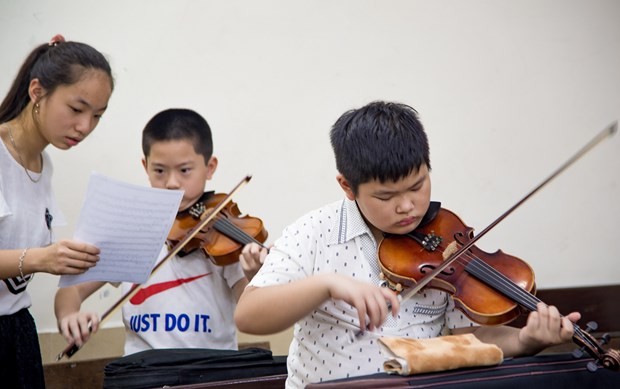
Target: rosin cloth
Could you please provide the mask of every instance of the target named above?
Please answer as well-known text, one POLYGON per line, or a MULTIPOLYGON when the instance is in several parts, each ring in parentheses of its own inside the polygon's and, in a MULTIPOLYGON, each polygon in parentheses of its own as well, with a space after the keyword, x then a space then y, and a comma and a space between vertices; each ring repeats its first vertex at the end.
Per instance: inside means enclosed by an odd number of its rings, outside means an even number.
POLYGON ((409 375, 430 372, 434 372, 455 369, 465 367, 497 365, 503 361, 503 352, 498 346, 481 342, 472 334, 464 334, 462 335, 453 335, 424 339, 417 339, 398 337, 381 337, 379 341, 384 351, 390 357, 383 365, 385 371, 390 374, 409 375))

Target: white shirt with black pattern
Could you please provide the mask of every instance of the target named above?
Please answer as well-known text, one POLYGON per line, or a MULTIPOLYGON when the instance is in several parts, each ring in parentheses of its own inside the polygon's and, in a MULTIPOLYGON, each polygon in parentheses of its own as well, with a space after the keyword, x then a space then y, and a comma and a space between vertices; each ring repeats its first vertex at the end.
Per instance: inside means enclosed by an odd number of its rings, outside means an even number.
MULTIPOLYGON (((401 304, 397 318, 389 318, 383 326, 374 333, 367 333, 355 339, 354 334, 360 330, 356 309, 341 300, 329 300, 295 324, 294 333, 287 360, 288 370, 287 388, 303 388, 308 384, 381 372, 386 358, 377 341, 378 336, 399 336, 415 338, 429 338, 448 333, 448 329, 475 325, 459 311, 455 309, 453 299, 446 293, 433 289, 428 289, 401 304)), ((345 199, 325 206, 307 214, 285 229, 282 236, 275 242, 261 269, 249 284, 255 287, 263 287, 288 283, 321 273, 337 273, 380 285, 377 244, 354 201, 345 199)))

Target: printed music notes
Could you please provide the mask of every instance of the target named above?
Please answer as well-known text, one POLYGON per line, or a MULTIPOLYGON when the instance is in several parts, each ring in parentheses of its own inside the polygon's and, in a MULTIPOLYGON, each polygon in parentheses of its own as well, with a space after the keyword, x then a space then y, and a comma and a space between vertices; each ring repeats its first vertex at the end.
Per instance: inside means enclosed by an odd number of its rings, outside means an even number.
POLYGON ((73 239, 93 244, 101 250, 100 259, 96 266, 79 275, 61 275, 59 286, 63 287, 87 281, 99 281, 144 283, 148 278, 175 219, 183 195, 183 191, 159 189, 123 183, 93 172, 90 178, 85 199, 80 214, 73 239))

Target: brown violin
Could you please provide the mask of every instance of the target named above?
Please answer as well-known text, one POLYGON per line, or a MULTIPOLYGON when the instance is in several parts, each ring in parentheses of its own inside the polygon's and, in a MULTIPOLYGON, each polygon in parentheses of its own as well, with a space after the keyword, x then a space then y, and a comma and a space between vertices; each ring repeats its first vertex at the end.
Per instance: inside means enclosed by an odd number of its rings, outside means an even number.
MULTIPOLYGON (((534 271, 525 261, 498 250, 494 253, 487 253, 473 245, 452 263, 441 271, 426 286, 439 289, 453 295, 456 306, 475 322, 485 325, 505 324, 517 318, 522 312, 522 307, 536 311, 536 303, 531 304, 525 296, 535 292, 534 271)), ((473 229, 465 225, 457 215, 447 209, 441 208, 439 202, 432 202, 424 224, 406 235, 387 235, 379 245, 379 258, 383 277, 392 289, 398 291, 414 286, 416 282, 438 267, 455 252, 457 247, 462 247, 473 238, 473 229)))
MULTIPOLYGON (((250 243, 256 243, 265 248, 263 244, 269 236, 261 219, 247 215, 242 215, 236 203, 230 201, 213 219, 209 224, 198 232, 184 247, 178 254, 182 257, 200 248, 216 265, 224 266, 238 261, 240 253, 244 246, 250 243)), ((216 194, 207 191, 196 203, 186 210, 179 212, 168 236, 168 245, 174 246, 193 228, 218 204, 225 198, 227 194, 216 194)))
MULTIPOLYGON (((378 252, 382 278, 388 282, 388 287, 400 292, 406 287, 414 287, 418 280, 422 280, 431 273, 436 272, 434 276, 426 283, 426 287, 440 289, 453 295, 455 306, 475 322, 485 325, 505 324, 517 318, 524 310, 535 311, 540 300, 534 294, 535 290, 534 273, 529 265, 522 260, 499 250, 493 253, 487 253, 473 245, 469 244, 474 237, 472 228, 465 225, 457 215, 447 209, 441 208, 439 203, 433 202, 421 226, 406 235, 387 235, 380 244, 378 252)), ((620 370, 620 354, 616 349, 604 350, 601 344, 585 330, 573 323, 574 333, 573 340, 604 367, 616 371, 620 370)), ((589 364, 588 369, 594 371, 599 367, 595 364, 589 364)), ((603 344, 607 342, 607 338, 603 337, 603 344)))
MULTIPOLYGON (((534 295, 535 291, 534 273, 528 264, 516 257, 506 254, 499 250, 494 253, 486 253, 473 245, 477 241, 545 185, 603 139, 617 132, 617 121, 606 128, 545 180, 478 234, 474 236, 472 228, 465 225, 460 218, 450 211, 442 208, 439 203, 433 201, 417 229, 405 235, 387 235, 379 245, 379 264, 381 268, 381 276, 391 288, 399 292, 406 287, 410 288, 402 297, 406 301, 425 287, 441 289, 453 295, 456 306, 475 322, 486 325, 503 324, 515 319, 523 309, 534 311, 541 300, 534 295)), ((605 336, 600 343, 586 331, 573 323, 574 333, 573 340, 597 361, 588 364, 588 370, 595 371, 600 366, 616 371, 620 370, 620 351, 611 349, 606 350, 601 346, 607 342, 605 336)))

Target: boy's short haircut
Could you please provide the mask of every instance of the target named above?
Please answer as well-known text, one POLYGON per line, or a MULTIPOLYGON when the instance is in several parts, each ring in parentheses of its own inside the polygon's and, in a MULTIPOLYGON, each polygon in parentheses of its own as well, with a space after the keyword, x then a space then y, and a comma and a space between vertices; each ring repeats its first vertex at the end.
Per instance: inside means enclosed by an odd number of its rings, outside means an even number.
POLYGON ((377 180, 382 183, 401 179, 416 171, 424 164, 430 169, 429 145, 426 133, 415 109, 407 105, 393 102, 376 101, 370 103, 363 107, 345 112, 336 122, 331 130, 330 137, 335 156, 338 171, 342 174, 356 195, 360 184, 373 180, 377 180))
POLYGON ((143 130, 142 139, 142 146, 144 157, 148 159, 150 152, 151 146, 156 142, 180 140, 187 140, 191 141, 197 154, 203 154, 206 164, 213 154, 213 143, 211 129, 207 122, 201 115, 194 111, 189 109, 172 108, 160 112, 150 119, 143 130))

